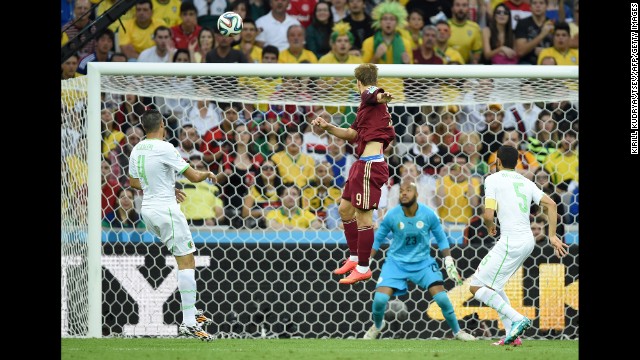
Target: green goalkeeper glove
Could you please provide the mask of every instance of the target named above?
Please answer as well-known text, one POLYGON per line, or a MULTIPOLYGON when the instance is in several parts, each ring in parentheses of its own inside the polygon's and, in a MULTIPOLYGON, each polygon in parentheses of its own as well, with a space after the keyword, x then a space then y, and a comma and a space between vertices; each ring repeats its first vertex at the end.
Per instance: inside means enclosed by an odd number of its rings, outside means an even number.
POLYGON ((455 265, 453 258, 450 256, 446 256, 444 259, 445 268, 448 275, 450 279, 454 280, 457 286, 463 285, 463 281, 458 272, 455 265))

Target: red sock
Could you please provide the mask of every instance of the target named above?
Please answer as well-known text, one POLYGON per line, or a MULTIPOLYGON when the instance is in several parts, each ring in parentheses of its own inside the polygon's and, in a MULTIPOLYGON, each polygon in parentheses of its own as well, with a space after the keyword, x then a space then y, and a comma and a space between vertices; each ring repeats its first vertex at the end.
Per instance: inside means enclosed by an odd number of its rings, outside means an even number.
POLYGON ((364 266, 369 267, 369 261, 372 248, 374 240, 374 231, 372 226, 365 226, 367 227, 358 228, 358 266, 364 266))
POLYGON ((358 254, 358 230, 357 225, 356 218, 350 219, 352 220, 343 221, 344 231, 349 250, 350 255, 357 256, 358 254))

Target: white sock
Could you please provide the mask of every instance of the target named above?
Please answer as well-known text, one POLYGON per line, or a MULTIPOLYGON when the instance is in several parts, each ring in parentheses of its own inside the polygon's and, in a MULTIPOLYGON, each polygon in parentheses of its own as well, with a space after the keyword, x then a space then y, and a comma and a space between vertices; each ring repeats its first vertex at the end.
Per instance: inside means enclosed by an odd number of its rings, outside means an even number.
POLYGON ((365 274, 368 270, 369 272, 369 267, 367 266, 363 266, 357 265, 356 267, 356 271, 360 272, 358 273, 365 274))
POLYGON ((486 305, 496 310, 501 317, 505 317, 513 322, 521 320, 524 316, 520 314, 516 311, 506 302, 493 290, 486 287, 482 287, 475 293, 474 298, 482 302, 486 305))
POLYGON ((184 269, 182 270, 178 270, 178 287, 182 304, 183 322, 188 326, 192 326, 196 325, 195 312, 196 293, 197 289, 195 278, 195 269, 184 269))
POLYGON ((349 261, 356 262, 358 261, 358 255, 350 255, 349 257, 349 261))
MULTIPOLYGON (((501 320, 505 329, 505 333, 507 334, 510 332, 512 321, 505 316, 500 316, 500 320, 501 320)), ((496 289, 496 292, 506 303, 510 305, 510 301, 503 289, 498 291, 496 289)))

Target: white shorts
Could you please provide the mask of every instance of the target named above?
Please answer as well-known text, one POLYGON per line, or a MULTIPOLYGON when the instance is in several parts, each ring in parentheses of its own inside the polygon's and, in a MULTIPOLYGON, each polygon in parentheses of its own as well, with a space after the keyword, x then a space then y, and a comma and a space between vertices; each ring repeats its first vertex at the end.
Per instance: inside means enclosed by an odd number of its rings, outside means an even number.
POLYGON ((174 256, 183 256, 195 252, 195 248, 190 230, 185 217, 181 210, 179 204, 173 204, 166 206, 142 207, 141 212, 142 217, 149 231, 158 237, 174 256))
POLYGON ((470 285, 475 286, 486 286, 495 290, 502 290, 509 279, 520 267, 530 255, 535 245, 535 241, 532 236, 524 236, 502 235, 495 245, 482 260, 473 276, 470 285))

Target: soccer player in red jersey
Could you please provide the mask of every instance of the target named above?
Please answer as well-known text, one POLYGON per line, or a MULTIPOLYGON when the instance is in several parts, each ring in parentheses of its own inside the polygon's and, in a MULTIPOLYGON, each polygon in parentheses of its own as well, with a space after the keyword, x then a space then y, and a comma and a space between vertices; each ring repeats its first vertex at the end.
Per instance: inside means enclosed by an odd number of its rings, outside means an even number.
POLYGON ((389 179, 388 166, 383 155, 383 151, 395 137, 395 133, 390 115, 386 104, 394 98, 391 94, 377 87, 378 69, 375 64, 367 63, 358 66, 354 71, 361 100, 354 123, 348 128, 340 128, 319 117, 313 120, 311 124, 319 126, 330 134, 355 144, 355 154, 358 159, 352 166, 343 188, 342 199, 339 206, 339 213, 343 222, 345 235, 349 249, 349 257, 340 268, 335 270, 334 274, 341 275, 350 271, 349 275, 340 280, 340 284, 351 284, 371 278, 372 273, 368 266, 374 238, 373 221, 373 210, 378 208, 382 187, 389 179))

